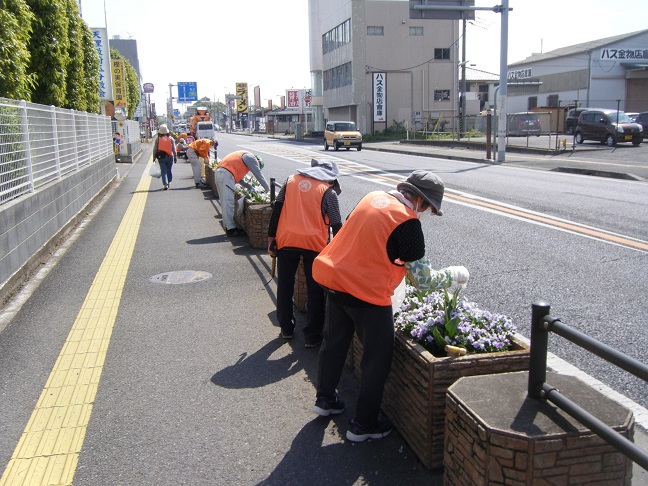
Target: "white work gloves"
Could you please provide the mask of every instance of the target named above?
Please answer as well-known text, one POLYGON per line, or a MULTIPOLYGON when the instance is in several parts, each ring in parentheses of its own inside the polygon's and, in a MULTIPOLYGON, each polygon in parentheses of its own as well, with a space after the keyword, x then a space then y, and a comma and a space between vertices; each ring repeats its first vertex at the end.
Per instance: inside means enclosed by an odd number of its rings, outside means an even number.
POLYGON ((453 284, 459 285, 465 287, 469 280, 470 276, 469 272, 466 267, 462 266, 451 266, 446 268, 449 271, 452 278, 453 284))

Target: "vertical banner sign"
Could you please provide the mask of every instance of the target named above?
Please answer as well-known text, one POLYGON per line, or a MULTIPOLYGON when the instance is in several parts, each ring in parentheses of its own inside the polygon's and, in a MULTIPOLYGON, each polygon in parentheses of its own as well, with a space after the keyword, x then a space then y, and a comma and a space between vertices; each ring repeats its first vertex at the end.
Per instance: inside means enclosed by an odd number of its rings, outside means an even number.
POLYGON ((373 99, 374 113, 373 122, 386 122, 386 73, 373 73, 373 99))
POLYGON ((125 75, 125 65, 122 59, 111 60, 112 68, 112 74, 113 90, 115 111, 116 115, 120 110, 125 116, 128 112, 127 107, 127 91, 125 75))
POLYGON ((113 90, 112 87, 110 72, 110 53, 107 30, 106 28, 91 28, 93 38, 99 57, 99 90, 100 100, 105 101, 111 100, 113 90))
POLYGON ((286 109, 300 109, 300 101, 299 90, 286 90, 286 96, 287 102, 286 109))
POLYGON ((311 107, 312 95, 312 90, 310 89, 304 91, 304 107, 309 109, 311 107))
POLYGON ((236 83, 237 107, 237 113, 248 113, 248 83, 236 83))

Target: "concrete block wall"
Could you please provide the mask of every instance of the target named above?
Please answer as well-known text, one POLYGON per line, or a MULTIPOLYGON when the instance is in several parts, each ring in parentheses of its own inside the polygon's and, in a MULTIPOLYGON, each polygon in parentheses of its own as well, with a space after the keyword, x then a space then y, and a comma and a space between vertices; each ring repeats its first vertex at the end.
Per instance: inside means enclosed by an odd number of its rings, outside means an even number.
POLYGON ((114 161, 114 157, 111 153, 101 160, 64 176, 33 193, 22 196, 0 207, 0 304, 3 304, 20 283, 43 261, 62 236, 79 222, 83 210, 116 179, 117 173, 114 161))

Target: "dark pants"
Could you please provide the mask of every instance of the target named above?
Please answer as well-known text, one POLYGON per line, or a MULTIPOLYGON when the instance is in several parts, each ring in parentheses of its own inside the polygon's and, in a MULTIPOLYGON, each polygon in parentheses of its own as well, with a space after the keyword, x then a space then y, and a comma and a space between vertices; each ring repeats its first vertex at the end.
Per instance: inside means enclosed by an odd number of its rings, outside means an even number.
POLYGON ((163 185, 166 185, 172 182, 172 178, 173 156, 166 155, 159 159, 159 164, 160 166, 163 185))
POLYGON ((315 343, 321 341, 324 324, 325 300, 324 292, 321 286, 312 279, 312 264, 318 253, 310 250, 290 249, 280 249, 277 253, 278 280, 277 285, 277 317, 283 333, 292 334, 295 326, 294 306, 293 301, 296 276, 300 258, 303 257, 303 263, 306 280, 308 301, 307 306, 307 323, 303 330, 306 343, 315 343))
POLYGON ((332 399, 341 376, 349 347, 355 331, 363 345, 363 354, 361 362, 361 379, 354 418, 364 427, 373 427, 377 422, 382 400, 384 385, 391 367, 394 341, 394 330, 392 306, 377 306, 355 307, 339 303, 328 297, 326 304, 326 321, 324 329, 324 339, 319 355, 317 395, 332 399))

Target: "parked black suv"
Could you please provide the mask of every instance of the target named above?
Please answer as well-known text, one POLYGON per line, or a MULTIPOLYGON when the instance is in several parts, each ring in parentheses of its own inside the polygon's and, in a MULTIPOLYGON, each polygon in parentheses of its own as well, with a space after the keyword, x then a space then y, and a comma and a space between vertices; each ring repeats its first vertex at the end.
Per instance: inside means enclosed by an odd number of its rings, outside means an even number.
POLYGON ((644 138, 648 137, 648 112, 640 112, 635 119, 635 123, 640 123, 638 124, 642 125, 644 134, 643 133, 644 138))
POLYGON ((600 110, 594 110, 590 109, 581 113, 575 131, 575 141, 580 144, 587 140, 598 140, 612 147, 621 142, 631 142, 637 147, 643 139, 643 129, 640 124, 632 122, 625 112, 610 109, 600 110))
POLYGON ((570 135, 573 134, 578 122, 579 117, 582 112, 592 108, 580 108, 574 108, 570 109, 565 119, 565 132, 570 135))

